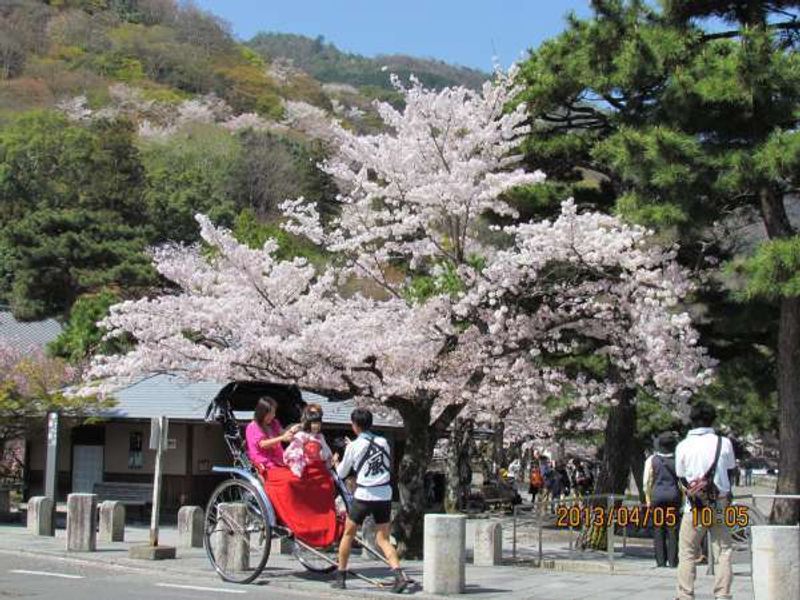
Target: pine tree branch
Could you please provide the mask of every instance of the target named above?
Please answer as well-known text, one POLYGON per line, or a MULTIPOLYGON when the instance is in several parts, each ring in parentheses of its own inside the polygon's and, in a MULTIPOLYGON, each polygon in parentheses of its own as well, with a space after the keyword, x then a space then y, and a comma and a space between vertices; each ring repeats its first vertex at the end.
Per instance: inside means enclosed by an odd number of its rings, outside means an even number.
MULTIPOLYGON (((701 41, 710 41, 718 39, 727 39, 739 37, 744 33, 739 29, 733 30, 706 34, 701 37, 701 41)), ((800 30, 800 21, 795 20, 767 25, 767 29, 782 31, 789 31, 800 30)))

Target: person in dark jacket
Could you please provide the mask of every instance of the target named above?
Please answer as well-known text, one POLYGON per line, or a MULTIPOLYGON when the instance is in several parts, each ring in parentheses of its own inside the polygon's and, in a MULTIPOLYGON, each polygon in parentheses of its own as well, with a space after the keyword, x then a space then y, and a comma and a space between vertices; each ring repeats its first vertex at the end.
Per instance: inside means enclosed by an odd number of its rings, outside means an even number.
POLYGON ((647 505, 653 509, 651 520, 653 524, 653 539, 657 566, 676 568, 678 563, 678 524, 682 497, 675 469, 675 459, 674 454, 677 443, 677 436, 672 432, 666 432, 659 435, 655 444, 655 453, 646 459, 643 479, 647 505), (668 512, 671 516, 667 517, 668 512))

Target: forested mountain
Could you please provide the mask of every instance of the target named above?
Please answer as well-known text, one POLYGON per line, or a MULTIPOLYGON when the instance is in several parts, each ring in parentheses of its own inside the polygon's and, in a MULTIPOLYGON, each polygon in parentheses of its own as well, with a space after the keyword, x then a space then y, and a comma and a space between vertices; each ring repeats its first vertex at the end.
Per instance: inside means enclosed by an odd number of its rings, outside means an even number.
POLYGON ((388 73, 394 73, 404 79, 413 74, 427 86, 435 88, 458 85, 477 88, 488 78, 488 74, 475 69, 450 65, 440 60, 416 58, 404 55, 381 55, 371 58, 342 51, 321 36, 314 39, 302 35, 279 33, 260 33, 248 41, 247 45, 267 60, 282 59, 290 60, 294 66, 308 73, 323 83, 343 83, 359 87, 370 86, 391 90, 388 73))
POLYGON ((0 10, 0 302, 8 304, 18 318, 66 317, 74 304, 87 297, 135 297, 162 283, 149 265, 147 247, 167 241, 191 243, 198 239, 194 213, 205 212, 252 244, 262 244, 267 235, 278 236, 286 252, 318 259, 317 251, 279 230, 277 203, 300 196, 330 207, 337 190, 314 166, 324 155, 324 145, 313 132, 296 126, 310 115, 321 123, 334 115, 356 130, 372 131, 380 124, 371 105, 372 98, 396 99, 389 83, 389 71, 404 77, 413 72, 429 85, 478 85, 487 75, 436 61, 397 56, 372 59, 345 54, 323 41, 291 35, 261 34, 246 45, 236 41, 224 21, 187 3, 170 0, 2 0, 0 10))
MULTIPOLYGON (((319 83, 301 72, 275 78, 268 63, 235 40, 219 19, 190 5, 167 0, 4 0, 0 5, 0 302, 9 305, 18 318, 67 317, 74 304, 95 315, 97 302, 107 307, 110 298, 134 298, 163 283, 151 268, 147 248, 166 241, 191 243, 197 240, 196 212, 206 212, 252 243, 262 243, 268 234, 277 235, 290 254, 315 252, 280 231, 275 221, 278 201, 301 196, 324 203, 334 197, 334 186, 313 167, 322 156, 319 142, 292 129, 286 120, 294 108, 303 111, 335 108, 319 83)), ((63 353, 73 355, 76 348, 65 348, 63 353)))

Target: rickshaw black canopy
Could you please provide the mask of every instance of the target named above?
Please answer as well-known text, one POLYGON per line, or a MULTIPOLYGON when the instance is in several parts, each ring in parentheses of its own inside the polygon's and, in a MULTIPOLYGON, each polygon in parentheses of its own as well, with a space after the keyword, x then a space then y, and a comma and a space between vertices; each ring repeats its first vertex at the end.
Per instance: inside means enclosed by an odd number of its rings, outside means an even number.
POLYGON ((259 399, 265 396, 270 396, 278 402, 277 417, 281 423, 286 424, 299 422, 303 407, 307 404, 303 399, 298 386, 256 381, 237 381, 229 383, 222 388, 210 404, 207 411, 207 419, 213 415, 216 420, 235 412, 247 412, 252 414, 259 399))

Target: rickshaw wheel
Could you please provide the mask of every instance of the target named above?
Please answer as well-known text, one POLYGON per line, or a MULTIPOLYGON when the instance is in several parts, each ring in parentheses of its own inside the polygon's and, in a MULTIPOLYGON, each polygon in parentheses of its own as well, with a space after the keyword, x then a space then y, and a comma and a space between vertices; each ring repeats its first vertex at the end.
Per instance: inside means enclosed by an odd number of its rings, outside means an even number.
POLYGON ((243 584, 250 583, 261 574, 269 557, 271 545, 271 529, 267 516, 267 509, 262 498, 253 485, 246 481, 238 479, 231 479, 222 483, 214 490, 208 503, 205 515, 204 534, 204 545, 207 555, 213 566, 222 579, 229 582, 243 584))
MULTIPOLYGON (((336 570, 337 566, 329 563, 313 552, 300 544, 295 540, 293 540, 292 553, 295 558, 309 571, 316 573, 325 574, 330 573, 336 570)), ((316 551, 325 554, 324 550, 318 550, 316 551)), ((334 555, 333 560, 337 560, 334 555)))

